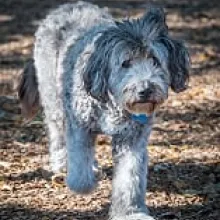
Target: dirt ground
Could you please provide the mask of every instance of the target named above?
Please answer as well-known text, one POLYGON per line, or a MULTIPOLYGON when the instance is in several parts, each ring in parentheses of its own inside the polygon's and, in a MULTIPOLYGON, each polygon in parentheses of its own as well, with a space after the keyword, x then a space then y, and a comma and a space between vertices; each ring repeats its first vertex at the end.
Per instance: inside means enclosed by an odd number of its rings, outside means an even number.
MULTIPOLYGON (((189 48, 192 62, 191 76, 189 89, 183 93, 178 95, 171 93, 168 100, 159 111, 149 146, 150 161, 146 199, 151 214, 160 220, 172 219, 185 220, 220 220, 220 214, 220 0, 215 0, 154 0, 164 6, 167 14, 168 25, 173 35, 186 41, 189 48)), ((25 123, 21 117, 18 102, 14 90, 19 73, 24 64, 31 55, 33 43, 33 34, 39 22, 49 9, 68 1, 56 0, 0 0, 0 138, 0 220, 40 220, 60 219, 106 220, 110 204, 112 171, 111 149, 107 138, 100 137, 97 144, 96 154, 102 168, 99 186, 90 196, 84 196, 76 195, 69 191, 61 180, 53 178, 48 169, 48 155, 46 131, 40 113, 31 123, 25 123)), ((125 16, 138 16, 143 12, 147 1, 136 0, 97 1, 97 5, 109 7, 114 16, 118 18, 125 16)))

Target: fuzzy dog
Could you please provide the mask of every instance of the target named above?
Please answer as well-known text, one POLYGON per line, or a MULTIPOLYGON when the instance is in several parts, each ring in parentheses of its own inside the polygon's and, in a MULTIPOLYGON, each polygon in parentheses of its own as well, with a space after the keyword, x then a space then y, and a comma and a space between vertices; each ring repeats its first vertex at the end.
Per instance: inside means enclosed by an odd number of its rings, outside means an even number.
POLYGON ((79 2, 75 4, 66 4, 51 12, 41 24, 37 30, 34 51, 34 58, 24 71, 22 80, 19 89, 19 94, 22 104, 24 113, 29 117, 33 116, 39 104, 39 97, 43 107, 50 138, 50 154, 53 171, 58 172, 67 166, 67 175, 66 182, 70 189, 79 193, 89 193, 96 184, 96 180, 93 168, 94 162, 94 141, 97 134, 102 133, 112 136, 112 149, 115 166, 114 170, 112 200, 110 218, 116 220, 135 220, 140 219, 147 220, 154 219, 148 215, 145 203, 146 177, 147 171, 147 154, 146 147, 151 130, 155 109, 168 98, 168 88, 170 87, 176 92, 180 92, 186 89, 188 78, 189 58, 188 53, 182 43, 170 37, 165 21, 165 16, 162 10, 157 8, 151 8, 139 19, 120 21, 115 21, 105 10, 91 4, 83 2, 79 2))

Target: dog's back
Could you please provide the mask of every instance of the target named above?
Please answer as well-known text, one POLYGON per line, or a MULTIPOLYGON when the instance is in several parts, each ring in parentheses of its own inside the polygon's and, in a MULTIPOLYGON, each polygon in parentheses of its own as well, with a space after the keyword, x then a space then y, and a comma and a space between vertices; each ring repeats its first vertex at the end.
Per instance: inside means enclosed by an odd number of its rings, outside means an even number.
POLYGON ((108 21, 113 18, 107 13, 105 9, 101 9, 94 5, 84 2, 79 2, 75 4, 66 4, 61 6, 57 9, 51 12, 43 21, 35 35, 36 39, 35 47, 44 46, 48 47, 49 45, 58 51, 59 49, 67 39, 69 37, 74 37, 75 40, 78 40, 83 34, 94 26, 104 22, 108 21))
POLYGON ((47 102, 44 97, 49 97, 50 106, 54 106, 53 105, 59 97, 54 95, 57 94, 57 78, 56 80, 59 54, 61 49, 68 43, 68 39, 71 38, 71 43, 72 45, 86 33, 91 28, 99 24, 111 21, 112 17, 107 13, 105 9, 102 9, 92 4, 84 2, 79 2, 75 4, 65 4, 54 10, 43 20, 35 34, 34 55, 34 59, 27 63, 22 76, 20 85, 18 89, 19 96, 21 100, 24 115, 28 118, 32 117, 36 114, 39 101, 39 97, 41 97, 41 102, 47 102), (41 90, 40 95, 38 94, 38 90, 41 90))

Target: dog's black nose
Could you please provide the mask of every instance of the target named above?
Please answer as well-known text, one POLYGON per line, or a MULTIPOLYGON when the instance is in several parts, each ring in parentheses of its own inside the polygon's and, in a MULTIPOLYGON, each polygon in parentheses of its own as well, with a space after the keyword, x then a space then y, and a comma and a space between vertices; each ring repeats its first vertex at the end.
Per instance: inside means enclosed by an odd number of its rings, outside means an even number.
POLYGON ((139 96, 141 100, 141 101, 145 101, 150 98, 154 91, 154 88, 153 87, 149 87, 144 90, 139 92, 139 96))

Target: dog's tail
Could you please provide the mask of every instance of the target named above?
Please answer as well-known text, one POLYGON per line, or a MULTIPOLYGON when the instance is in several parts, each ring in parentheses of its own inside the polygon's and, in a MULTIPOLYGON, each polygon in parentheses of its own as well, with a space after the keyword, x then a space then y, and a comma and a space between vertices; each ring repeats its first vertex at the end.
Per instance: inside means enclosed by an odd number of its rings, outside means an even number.
POLYGON ((37 113, 39 109, 40 106, 39 101, 39 97, 38 84, 36 76, 36 70, 34 65, 34 61, 32 58, 26 65, 22 73, 19 85, 18 86, 18 96, 21 103, 21 107, 22 113, 26 118, 31 120, 37 113))

